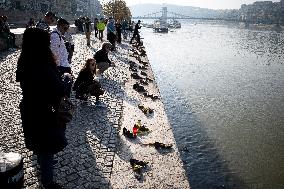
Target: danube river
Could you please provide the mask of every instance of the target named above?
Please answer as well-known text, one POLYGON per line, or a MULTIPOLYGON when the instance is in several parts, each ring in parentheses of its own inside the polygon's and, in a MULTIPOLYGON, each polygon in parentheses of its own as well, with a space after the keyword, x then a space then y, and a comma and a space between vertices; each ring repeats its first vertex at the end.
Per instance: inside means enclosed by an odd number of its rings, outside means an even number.
POLYGON ((187 21, 183 20, 181 29, 173 30, 166 34, 153 33, 151 28, 142 28, 141 33, 150 63, 155 74, 165 106, 181 155, 192 189, 242 188, 261 189, 279 189, 284 188, 284 32, 269 30, 249 29, 237 24, 212 21, 187 21))

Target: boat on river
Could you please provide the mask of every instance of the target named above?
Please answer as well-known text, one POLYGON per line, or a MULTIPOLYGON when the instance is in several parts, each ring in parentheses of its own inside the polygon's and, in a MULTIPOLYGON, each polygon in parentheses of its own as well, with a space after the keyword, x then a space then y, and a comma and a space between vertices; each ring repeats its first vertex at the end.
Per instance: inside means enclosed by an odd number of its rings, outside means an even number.
POLYGON ((173 19, 168 23, 168 27, 171 28, 176 28, 174 29, 178 28, 181 28, 181 24, 178 20, 174 19, 173 19))
POLYGON ((165 21, 161 19, 157 20, 155 20, 153 26, 153 31, 159 33, 168 33, 168 23, 165 21))

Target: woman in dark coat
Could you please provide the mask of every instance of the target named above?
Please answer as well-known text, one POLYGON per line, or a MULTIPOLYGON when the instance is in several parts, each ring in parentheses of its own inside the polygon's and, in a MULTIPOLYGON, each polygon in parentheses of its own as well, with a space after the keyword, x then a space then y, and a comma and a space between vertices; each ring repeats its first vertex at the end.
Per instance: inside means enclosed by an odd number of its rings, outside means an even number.
POLYGON ((105 93, 104 92, 101 88, 101 86, 99 82, 95 80, 94 81, 94 76, 96 73, 96 63, 95 59, 87 59, 85 64, 83 68, 81 69, 77 78, 74 84, 73 89, 75 92, 76 90, 76 97, 77 99, 86 100, 88 99, 89 95, 97 97, 96 98, 96 104, 99 104, 99 96, 103 95, 105 93))
POLYGON ((50 48, 50 37, 48 33, 43 30, 36 28, 29 28, 25 30, 23 37, 22 50, 18 62, 16 74, 16 81, 19 82, 22 89, 22 99, 20 105, 20 109, 24 136, 26 147, 37 155, 37 159, 41 170, 41 182, 45 189, 54 188, 60 188, 59 185, 53 182, 53 157, 55 153, 62 151, 67 144, 65 136, 66 124, 58 124, 56 118, 56 111, 59 105, 61 99, 64 95, 64 86, 56 66, 56 63, 50 48))

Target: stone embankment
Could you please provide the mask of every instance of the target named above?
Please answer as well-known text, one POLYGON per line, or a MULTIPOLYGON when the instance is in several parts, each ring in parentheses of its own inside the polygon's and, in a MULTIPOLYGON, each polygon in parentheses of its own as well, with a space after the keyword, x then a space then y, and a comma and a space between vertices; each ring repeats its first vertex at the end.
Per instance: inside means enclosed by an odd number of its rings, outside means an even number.
MULTIPOLYGON (((171 128, 169 124, 154 76, 143 49, 130 46, 126 42, 117 46, 117 52, 111 53, 110 57, 116 66, 109 69, 105 74, 101 82, 105 92, 101 99, 105 107, 99 107, 94 104, 94 98, 90 99, 86 102, 82 102, 74 98, 74 94, 70 97, 76 105, 76 112, 74 118, 67 128, 67 137, 69 144, 65 150, 55 155, 58 162, 55 166, 55 179, 66 188, 70 189, 117 188, 163 188, 167 189, 178 188, 190 188, 187 180, 171 128), (131 77, 133 70, 129 70, 130 64, 137 66, 137 72, 141 75, 141 68, 148 78, 148 85, 143 86, 149 93, 160 98, 154 99, 147 97, 133 89, 133 84, 139 81, 131 77), (137 138, 131 139, 125 136, 122 131, 124 127, 131 131, 133 126, 138 120, 152 131, 146 134, 138 134, 137 138), (131 158, 148 162, 147 166, 139 173, 134 172, 130 164, 131 158), (146 144, 160 142, 173 145, 170 150, 158 149, 146 144), (138 107, 139 104, 152 108, 155 112, 147 117, 138 107)), ((18 106, 21 96, 21 91, 19 84, 15 82, 15 69, 20 50, 15 51, 8 51, 0 53, 0 120, 1 124, 0 137, 1 150, 21 153, 24 158, 24 188, 30 189, 39 188, 38 168, 35 155, 26 149, 24 143, 18 106)), ((96 50, 100 47, 101 43, 92 35, 92 46, 87 48, 84 34, 74 34, 75 48, 72 66, 75 78, 87 58, 91 58, 96 50)))

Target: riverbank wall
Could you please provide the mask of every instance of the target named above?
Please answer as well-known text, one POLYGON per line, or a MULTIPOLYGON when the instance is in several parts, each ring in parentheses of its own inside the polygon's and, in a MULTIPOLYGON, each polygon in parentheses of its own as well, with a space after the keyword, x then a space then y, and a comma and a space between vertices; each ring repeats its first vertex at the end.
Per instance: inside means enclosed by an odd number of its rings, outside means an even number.
MULTIPOLYGON (((190 188, 175 140, 164 107, 157 84, 144 48, 130 45, 128 40, 118 45, 115 52, 110 53, 110 59, 115 63, 115 67, 111 67, 106 71, 102 80, 100 81, 105 92, 101 99, 103 107, 95 106, 95 99, 91 98, 86 102, 75 99, 72 93, 71 99, 76 106, 76 111, 73 119, 67 128, 66 134, 69 145, 61 152, 55 156, 58 161, 55 165, 55 180, 66 188, 74 189, 113 188, 169 188, 190 188), (138 134, 136 138, 128 138, 123 132, 123 128, 132 131, 133 126, 138 120, 149 129, 149 133, 138 134), (133 85, 141 80, 133 78, 133 72, 144 78, 148 77, 148 85, 139 83, 149 93, 146 95, 133 89, 133 85), (134 159, 147 162, 147 166, 142 168, 141 171, 134 170, 130 163, 130 159, 134 159), (171 149, 155 148, 152 144, 156 142, 172 145, 171 149), (142 112, 138 105, 152 108, 154 113, 147 115, 142 112), (137 71, 129 68, 135 66, 137 71)), ((40 186, 37 162, 37 157, 30 151, 25 148, 18 106, 21 96, 20 84, 15 82, 15 69, 20 50, 12 50, 0 53, 0 89, 1 114, 0 119, 1 123, 0 142, 1 150, 7 152, 11 151, 20 153, 24 158, 24 188, 32 189, 40 186)), ((91 47, 86 46, 86 40, 84 34, 74 34, 75 50, 71 65, 75 78, 86 59, 93 57, 95 51, 100 48, 101 42, 91 34, 91 47)))

